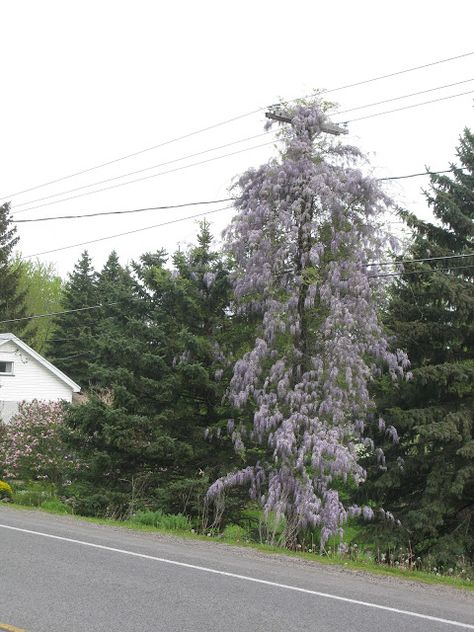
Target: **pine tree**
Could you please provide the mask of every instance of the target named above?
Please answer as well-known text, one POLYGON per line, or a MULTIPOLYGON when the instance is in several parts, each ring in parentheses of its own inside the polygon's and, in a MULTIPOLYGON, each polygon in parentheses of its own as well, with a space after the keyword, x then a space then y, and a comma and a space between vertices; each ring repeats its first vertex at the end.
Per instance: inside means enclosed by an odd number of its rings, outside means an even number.
POLYGON ((97 275, 93 268, 91 259, 85 250, 73 269, 64 287, 62 306, 64 311, 71 310, 71 312, 58 316, 55 322, 55 336, 52 341, 49 357, 53 363, 84 389, 90 384, 89 364, 94 358, 95 351, 94 344, 94 336, 97 330, 98 314, 96 309, 84 310, 85 307, 92 307, 98 304, 97 285, 97 275))
POLYGON ((452 562, 456 555, 467 554, 474 558, 474 256, 464 256, 474 252, 474 135, 466 128, 457 151, 459 166, 451 165, 453 175, 433 175, 426 196, 437 223, 423 222, 407 212, 402 214, 413 231, 414 239, 410 254, 413 259, 448 257, 452 258, 405 265, 405 272, 393 288, 388 317, 388 325, 402 347, 407 351, 412 365, 413 380, 396 390, 382 383, 379 395, 381 404, 386 408, 385 418, 398 428, 401 439, 399 445, 387 447, 387 471, 373 471, 367 493, 391 510, 401 520, 403 527, 398 537, 409 539, 419 555, 430 553, 438 555, 437 563, 452 562))
MULTIPOLYGON (((19 267, 15 263, 12 257, 13 250, 18 243, 19 239, 17 234, 16 227, 12 226, 12 221, 9 204, 5 203, 0 208, 0 320, 11 320, 24 317, 26 314, 25 301, 25 293, 20 288, 20 279, 21 273, 19 267)), ((11 322, 0 325, 1 330, 16 333, 20 335, 24 329, 25 323, 21 321, 17 323, 11 322)))

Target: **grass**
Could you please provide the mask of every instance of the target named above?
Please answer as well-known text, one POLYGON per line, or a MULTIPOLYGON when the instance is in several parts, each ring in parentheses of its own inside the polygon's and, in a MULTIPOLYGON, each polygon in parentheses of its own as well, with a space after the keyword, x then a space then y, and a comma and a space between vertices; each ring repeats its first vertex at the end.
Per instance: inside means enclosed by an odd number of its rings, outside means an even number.
MULTIPOLYGON (((474 583, 458 577, 442 576, 437 576, 431 573, 417 570, 405 570, 394 567, 379 565, 372 561, 344 559, 335 555, 321 555, 313 553, 294 551, 281 547, 258 543, 242 539, 242 532, 230 529, 217 536, 207 536, 195 533, 189 528, 183 528, 185 521, 178 520, 173 523, 162 519, 156 522, 161 526, 153 526, 148 518, 123 521, 82 516, 70 516, 76 519, 91 523, 122 528, 142 532, 158 533, 190 539, 224 544, 248 548, 267 554, 277 554, 356 571, 361 571, 377 575, 389 576, 397 579, 420 582, 433 585, 444 585, 474 591, 474 583)), ((59 502, 52 502, 42 503, 48 506, 34 507, 13 503, 8 505, 14 508, 29 511, 47 511, 51 513, 65 515, 63 503, 59 502)))

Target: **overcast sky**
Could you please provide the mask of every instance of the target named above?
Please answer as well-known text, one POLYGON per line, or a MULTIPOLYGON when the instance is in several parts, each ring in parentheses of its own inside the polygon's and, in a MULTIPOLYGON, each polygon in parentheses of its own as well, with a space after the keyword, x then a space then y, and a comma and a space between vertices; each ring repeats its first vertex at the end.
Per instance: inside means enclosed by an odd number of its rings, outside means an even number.
MULTIPOLYGON (((5 2, 0 2, 1 106, 0 197, 6 196, 104 163, 286 99, 307 95, 315 89, 329 89, 469 52, 474 49, 472 31, 474 8, 473 0, 381 2, 371 1, 323 3, 312 0, 241 0, 236 3, 209 0, 162 2, 103 0, 72 2, 44 0, 5 2)), ((260 164, 276 151, 270 145, 169 173, 162 172, 271 141, 268 137, 258 138, 166 165, 162 164, 263 133, 263 110, 236 121, 63 181, 10 198, 15 219, 118 210, 225 198, 234 177, 250 166, 260 164), (23 212, 28 208, 156 173, 161 176, 23 212), (41 198, 153 166, 163 165, 136 175, 36 202, 41 198)), ((377 176, 396 176, 423 171, 426 164, 433 170, 445 169, 454 158, 455 146, 464 126, 473 127, 473 94, 466 95, 421 107, 349 123, 350 139, 368 153, 377 176)), ((92 219, 18 224, 21 254, 29 255, 202 212, 204 208, 194 207, 92 219)), ((432 67, 330 94, 343 110, 474 78, 474 55, 432 67)), ((87 246, 98 269, 114 247, 125 264, 145 251, 164 247, 171 251, 192 242, 197 229, 194 219, 87 246)), ((474 90, 474 81, 335 117, 339 122, 432 99, 474 90)), ((396 200, 426 218, 429 212, 420 191, 427 178, 413 178, 386 187, 396 200)), ((42 261, 52 261, 62 276, 72 269, 84 246, 39 256, 42 261)), ((231 210, 208 216, 217 236, 230 219, 231 210)))

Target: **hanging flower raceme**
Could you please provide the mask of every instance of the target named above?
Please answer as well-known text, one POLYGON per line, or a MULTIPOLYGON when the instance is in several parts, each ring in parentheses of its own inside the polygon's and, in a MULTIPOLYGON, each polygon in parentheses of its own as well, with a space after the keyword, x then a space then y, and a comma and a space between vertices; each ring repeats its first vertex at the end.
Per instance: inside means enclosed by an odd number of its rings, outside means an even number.
MULTIPOLYGON (((392 354, 377 317, 376 301, 378 292, 377 267, 366 265, 382 258, 389 239, 382 229, 383 215, 390 202, 375 180, 356 168, 362 157, 356 148, 328 140, 322 129, 327 122, 324 107, 316 104, 295 107, 290 111, 291 123, 284 131, 285 148, 280 159, 248 171, 239 180, 238 212, 227 232, 227 248, 237 263, 234 284, 236 312, 259 314, 262 328, 253 348, 235 364, 228 397, 242 420, 248 416, 252 423, 229 424, 236 447, 241 453, 249 441, 266 448, 267 460, 216 481, 208 492, 211 499, 231 486, 249 484, 252 497, 260 501, 265 511, 286 517, 288 536, 308 527, 320 527, 322 547, 330 536, 339 532, 348 515, 335 488, 340 481, 363 482, 366 473, 357 462, 367 418, 375 409, 368 390, 371 379, 386 367, 394 379, 402 377, 409 361, 401 351, 392 354)), ((372 510, 351 508, 352 515, 372 516, 372 510)), ((386 431, 396 440, 396 430, 391 427, 386 431)))

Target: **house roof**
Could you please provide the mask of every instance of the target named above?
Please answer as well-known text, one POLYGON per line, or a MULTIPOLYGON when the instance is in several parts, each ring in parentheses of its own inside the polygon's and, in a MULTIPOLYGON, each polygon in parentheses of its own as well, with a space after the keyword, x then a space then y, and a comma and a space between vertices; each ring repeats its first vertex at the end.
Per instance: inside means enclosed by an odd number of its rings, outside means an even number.
POLYGON ((81 387, 77 384, 64 373, 20 339, 11 333, 0 333, 0 347, 8 341, 12 341, 27 354, 35 359, 44 367, 52 373, 59 379, 65 383, 75 392, 80 392, 81 387))

